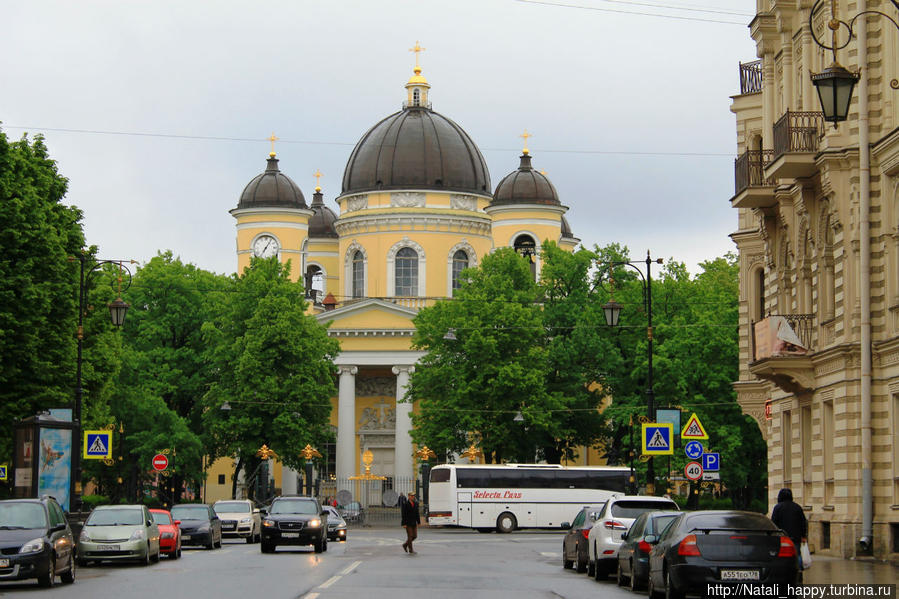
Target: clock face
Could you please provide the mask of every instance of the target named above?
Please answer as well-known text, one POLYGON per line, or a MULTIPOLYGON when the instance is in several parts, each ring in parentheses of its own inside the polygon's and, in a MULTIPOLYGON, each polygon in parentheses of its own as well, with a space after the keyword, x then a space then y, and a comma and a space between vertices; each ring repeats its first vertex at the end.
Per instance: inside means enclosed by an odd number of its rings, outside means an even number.
POLYGON ((276 239, 269 235, 262 235, 257 238, 253 244, 253 254, 258 257, 267 258, 276 255, 279 250, 279 245, 276 239))

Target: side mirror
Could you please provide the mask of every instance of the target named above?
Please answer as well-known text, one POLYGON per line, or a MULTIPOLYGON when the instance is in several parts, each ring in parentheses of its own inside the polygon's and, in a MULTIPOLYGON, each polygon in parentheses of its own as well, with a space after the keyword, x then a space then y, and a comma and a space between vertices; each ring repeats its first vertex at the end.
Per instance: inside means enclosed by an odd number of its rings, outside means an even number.
POLYGON ((151 520, 147 520, 146 523, 147 528, 153 524, 153 521, 151 520))
POLYGON ((253 511, 254 514, 260 514, 261 512, 262 511, 258 508, 255 508, 253 511))
POLYGON ((621 538, 622 541, 627 540, 628 536, 628 532, 627 531, 623 533, 622 533, 620 538, 621 538))
POLYGON ((327 510, 323 510, 320 515, 325 517, 329 516, 329 512, 327 510))
POLYGON ((560 526, 562 529, 569 530, 571 527, 571 523, 566 521, 567 522, 562 522, 560 526))
POLYGON ((599 519, 599 513, 597 512, 591 512, 589 515, 590 520, 594 522, 599 519))
POLYGON ((64 523, 53 525, 49 530, 50 533, 59 532, 66 530, 67 525, 64 523))
POLYGON ((181 522, 180 520, 175 520, 174 523, 175 526, 179 526, 180 528, 181 522))
POLYGON ((646 535, 643 540, 649 544, 653 544, 653 545, 658 543, 659 539, 656 535, 646 535))

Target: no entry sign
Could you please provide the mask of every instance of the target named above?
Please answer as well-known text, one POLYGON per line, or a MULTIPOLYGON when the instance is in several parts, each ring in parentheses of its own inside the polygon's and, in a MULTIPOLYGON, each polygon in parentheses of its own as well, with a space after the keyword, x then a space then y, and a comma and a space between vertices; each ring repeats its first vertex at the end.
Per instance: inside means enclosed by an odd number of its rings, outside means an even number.
POLYGON ((165 471, 169 463, 168 457, 163 454, 157 454, 153 457, 152 464, 153 468, 157 471, 165 471))

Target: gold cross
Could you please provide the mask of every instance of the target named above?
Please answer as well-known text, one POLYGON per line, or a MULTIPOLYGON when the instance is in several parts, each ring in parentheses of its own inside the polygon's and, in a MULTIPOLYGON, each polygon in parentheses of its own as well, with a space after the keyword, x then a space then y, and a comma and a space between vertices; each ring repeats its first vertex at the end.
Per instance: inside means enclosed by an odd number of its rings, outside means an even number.
POLYGON ((527 142, 528 138, 532 137, 533 135, 531 134, 525 129, 523 134, 520 137, 524 139, 524 144, 523 153, 528 155, 529 151, 527 147, 527 142))
POLYGON ((312 175, 315 177, 316 181, 316 191, 318 191, 321 189, 320 186, 320 178, 323 174, 317 169, 315 173, 312 175))
POLYGON ((419 67, 419 53, 426 50, 425 48, 421 47, 418 40, 416 40, 415 46, 409 49, 409 51, 415 52, 416 62, 416 67, 419 67))
POLYGON ((275 150, 275 142, 280 138, 277 138, 273 132, 269 138, 268 138, 271 143, 271 147, 270 156, 273 157, 276 155, 275 150))

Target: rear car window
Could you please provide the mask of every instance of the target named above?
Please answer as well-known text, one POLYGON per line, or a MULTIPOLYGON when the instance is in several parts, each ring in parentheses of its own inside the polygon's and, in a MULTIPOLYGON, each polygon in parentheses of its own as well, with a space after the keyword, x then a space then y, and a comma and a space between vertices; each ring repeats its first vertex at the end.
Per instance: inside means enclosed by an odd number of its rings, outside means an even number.
POLYGON ((210 516, 209 509, 206 505, 185 505, 183 506, 175 506, 171 511, 172 517, 179 520, 208 520, 210 516))
POLYGON ((667 510, 677 510, 678 508, 674 502, 664 501, 638 500, 621 500, 613 503, 611 507, 611 514, 613 517, 628 518, 635 518, 641 514, 650 511, 667 510))
POLYGON ((765 515, 740 512, 735 513, 731 512, 707 513, 697 513, 689 515, 685 525, 691 529, 755 530, 778 530, 777 526, 765 515))
POLYGON ((169 525, 173 524, 170 515, 166 513, 155 512, 151 512, 151 516, 156 524, 169 525))

